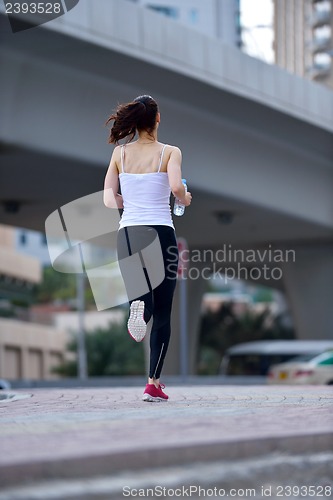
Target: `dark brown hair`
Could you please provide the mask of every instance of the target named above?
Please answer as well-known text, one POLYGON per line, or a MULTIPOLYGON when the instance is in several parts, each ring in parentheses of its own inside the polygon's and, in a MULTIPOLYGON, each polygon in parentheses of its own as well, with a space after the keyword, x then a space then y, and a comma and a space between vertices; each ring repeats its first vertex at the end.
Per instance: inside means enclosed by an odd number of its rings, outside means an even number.
POLYGON ((155 127, 156 123, 156 118, 158 111, 158 106, 155 100, 150 95, 143 95, 137 97, 131 102, 119 105, 115 113, 110 116, 106 122, 106 126, 112 121, 114 121, 112 128, 111 128, 108 142, 118 144, 121 139, 127 138, 125 142, 129 142, 133 140, 137 130, 140 131, 144 130, 151 134, 155 127))

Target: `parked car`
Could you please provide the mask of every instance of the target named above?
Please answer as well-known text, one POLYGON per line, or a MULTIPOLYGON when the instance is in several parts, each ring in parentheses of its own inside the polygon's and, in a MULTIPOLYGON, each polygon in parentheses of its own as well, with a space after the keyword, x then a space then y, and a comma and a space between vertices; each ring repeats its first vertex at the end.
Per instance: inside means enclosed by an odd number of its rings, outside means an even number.
POLYGON ((271 366, 288 361, 297 356, 304 355, 312 355, 319 354, 329 349, 333 350, 333 341, 317 340, 266 340, 264 341, 255 341, 237 344, 227 349, 221 363, 220 374, 230 376, 262 376, 266 377, 271 366))
POLYGON ((319 354, 310 354, 296 357, 289 361, 271 366, 268 375, 267 382, 271 384, 326 384, 333 385, 333 349, 319 354))

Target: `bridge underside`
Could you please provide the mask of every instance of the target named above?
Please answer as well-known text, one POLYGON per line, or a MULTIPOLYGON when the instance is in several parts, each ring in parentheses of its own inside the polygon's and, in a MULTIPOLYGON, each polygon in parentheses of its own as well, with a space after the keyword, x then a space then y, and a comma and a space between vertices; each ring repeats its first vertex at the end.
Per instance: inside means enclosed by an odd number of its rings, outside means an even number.
MULTIPOLYGON (((43 231, 46 217, 60 206, 80 197, 102 189, 107 166, 83 161, 0 143, 1 162, 3 166, 0 190, 1 208, 1 222, 7 224, 43 231)), ((292 247, 307 244, 327 243, 332 242, 332 231, 327 227, 283 213, 234 198, 191 187, 189 171, 189 184, 195 200, 186 213, 186 217, 175 220, 179 234, 185 235, 191 248, 220 248, 222 243, 231 243, 241 248, 249 248, 267 244, 277 245, 281 244, 292 247)))

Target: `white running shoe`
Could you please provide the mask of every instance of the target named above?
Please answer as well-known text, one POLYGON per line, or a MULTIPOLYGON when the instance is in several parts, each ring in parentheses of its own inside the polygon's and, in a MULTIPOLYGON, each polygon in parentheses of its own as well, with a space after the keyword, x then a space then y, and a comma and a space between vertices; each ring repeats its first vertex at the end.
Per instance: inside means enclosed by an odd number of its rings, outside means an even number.
POLYGON ((147 330, 147 325, 144 319, 144 313, 145 305, 144 301, 132 301, 130 309, 130 314, 127 325, 129 333, 133 339, 137 342, 139 342, 143 340, 146 334, 147 330))

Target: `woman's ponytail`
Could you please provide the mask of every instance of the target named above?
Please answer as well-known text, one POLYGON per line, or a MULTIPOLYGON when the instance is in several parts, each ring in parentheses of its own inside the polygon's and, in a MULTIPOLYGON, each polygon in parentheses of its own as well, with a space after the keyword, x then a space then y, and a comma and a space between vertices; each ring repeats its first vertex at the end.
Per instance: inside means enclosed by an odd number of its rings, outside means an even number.
POLYGON ((108 142, 118 144, 120 140, 127 138, 126 142, 131 142, 134 138, 137 131, 145 130, 150 134, 154 130, 156 123, 156 117, 158 112, 158 108, 157 104, 152 97, 144 95, 138 97, 133 101, 129 103, 119 105, 115 113, 109 117, 105 124, 107 125, 112 121, 114 121, 112 128, 111 128, 108 142))

